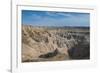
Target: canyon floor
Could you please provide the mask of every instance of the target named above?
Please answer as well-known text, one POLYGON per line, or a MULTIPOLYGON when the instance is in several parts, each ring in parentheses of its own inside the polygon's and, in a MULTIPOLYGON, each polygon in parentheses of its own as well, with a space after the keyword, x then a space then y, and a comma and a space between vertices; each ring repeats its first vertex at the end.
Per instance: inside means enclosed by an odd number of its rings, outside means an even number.
POLYGON ((32 62, 49 61, 54 61, 71 60, 79 60, 90 59, 90 36, 89 27, 50 27, 36 26, 26 25, 22 25, 22 62, 32 62))

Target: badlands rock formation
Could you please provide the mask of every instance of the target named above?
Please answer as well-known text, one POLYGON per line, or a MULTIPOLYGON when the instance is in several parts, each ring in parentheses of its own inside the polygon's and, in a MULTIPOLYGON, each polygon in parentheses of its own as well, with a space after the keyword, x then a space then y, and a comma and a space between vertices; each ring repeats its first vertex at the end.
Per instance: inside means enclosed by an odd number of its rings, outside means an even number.
POLYGON ((23 25, 22 28, 22 62, 29 62, 46 61, 58 61, 63 60, 80 59, 89 59, 90 50, 89 47, 90 40, 89 37, 90 37, 89 34, 89 28, 80 28, 76 27, 78 28, 71 27, 67 28, 68 27, 63 28, 62 26, 62 28, 58 27, 36 27, 36 26, 34 27, 30 25, 23 25))

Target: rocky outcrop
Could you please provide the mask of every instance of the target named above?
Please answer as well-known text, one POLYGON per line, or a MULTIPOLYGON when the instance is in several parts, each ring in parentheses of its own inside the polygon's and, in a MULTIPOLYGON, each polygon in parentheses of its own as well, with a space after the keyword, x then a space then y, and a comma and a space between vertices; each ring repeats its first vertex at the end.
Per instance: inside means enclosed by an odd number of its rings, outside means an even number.
POLYGON ((69 29, 65 28, 67 29, 60 28, 44 27, 35 27, 27 25, 23 25, 25 26, 22 26, 22 60, 23 62, 36 61, 42 61, 59 60, 78 59, 76 58, 81 59, 89 58, 89 42, 90 44, 89 37, 89 29, 78 29, 74 28, 76 29, 71 28, 69 29), (81 42, 81 46, 80 44, 81 42), (85 52, 82 52, 83 51, 85 52))
POLYGON ((50 58, 56 56, 58 54, 58 50, 57 49, 52 52, 49 52, 45 54, 39 56, 39 58, 50 58))

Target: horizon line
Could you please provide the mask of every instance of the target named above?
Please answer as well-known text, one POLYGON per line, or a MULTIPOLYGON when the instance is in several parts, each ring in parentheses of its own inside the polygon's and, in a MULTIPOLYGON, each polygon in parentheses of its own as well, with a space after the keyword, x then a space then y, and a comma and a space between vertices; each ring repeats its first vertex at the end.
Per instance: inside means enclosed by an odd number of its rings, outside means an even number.
POLYGON ((28 24, 21 24, 24 25, 28 26, 41 27, 91 27, 89 26, 73 26, 71 25, 67 26, 69 25, 65 26, 67 25, 63 26, 58 26, 54 25, 52 26, 48 25, 46 26, 42 25, 38 25, 28 24))

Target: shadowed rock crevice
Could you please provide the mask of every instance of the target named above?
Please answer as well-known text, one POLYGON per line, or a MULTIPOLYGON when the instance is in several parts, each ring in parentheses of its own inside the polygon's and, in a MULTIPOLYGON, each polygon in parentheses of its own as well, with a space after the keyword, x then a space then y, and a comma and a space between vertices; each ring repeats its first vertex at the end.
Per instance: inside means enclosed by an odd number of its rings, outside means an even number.
POLYGON ((45 54, 39 56, 39 58, 50 58, 55 56, 59 53, 57 49, 52 52, 49 52, 45 54))
POLYGON ((90 48, 89 44, 80 44, 78 45, 77 45, 68 50, 69 55, 71 59, 89 59, 90 57, 90 48))

